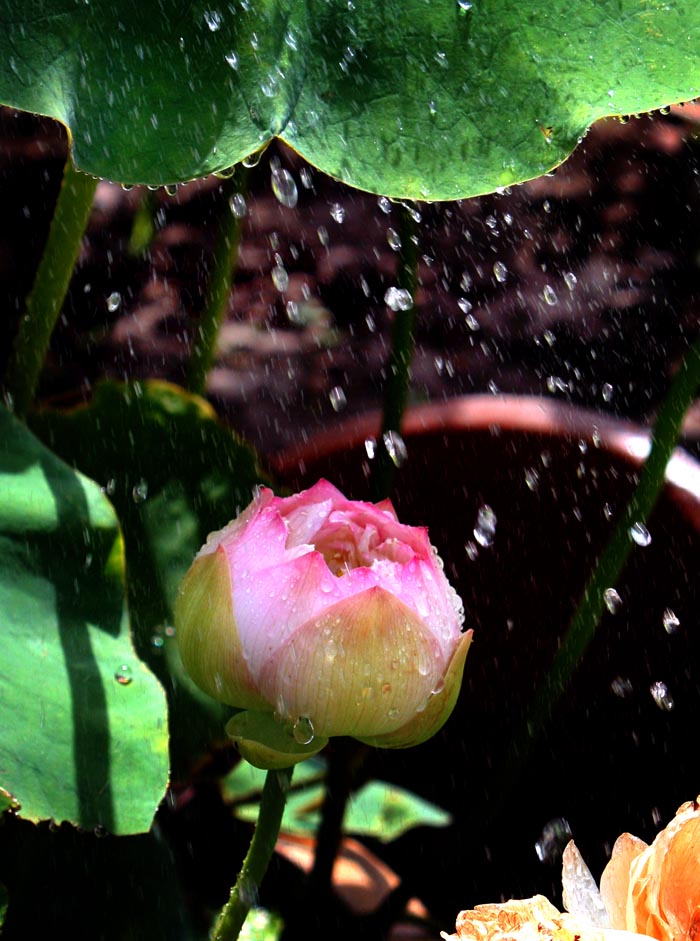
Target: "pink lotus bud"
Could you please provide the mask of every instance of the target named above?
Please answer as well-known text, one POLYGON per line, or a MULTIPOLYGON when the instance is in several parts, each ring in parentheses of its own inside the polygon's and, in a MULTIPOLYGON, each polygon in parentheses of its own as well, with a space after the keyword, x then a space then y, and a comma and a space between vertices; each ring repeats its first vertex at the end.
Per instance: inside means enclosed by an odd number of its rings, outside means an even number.
POLYGON ((183 664, 195 682, 213 698, 256 714, 234 717, 228 732, 241 746, 250 736, 264 742, 266 754, 242 754, 262 766, 288 765, 318 751, 330 736, 347 735, 376 746, 405 747, 422 742, 434 734, 450 715, 458 694, 471 632, 462 633, 463 612, 460 600, 448 582, 425 529, 400 524, 389 500, 376 504, 348 500, 329 482, 322 480, 308 490, 284 499, 264 488, 240 517, 209 537, 183 580, 176 608, 177 633, 183 664), (291 759, 287 753, 274 762, 281 735, 307 749, 291 759), (259 734, 260 721, 271 732, 259 734))

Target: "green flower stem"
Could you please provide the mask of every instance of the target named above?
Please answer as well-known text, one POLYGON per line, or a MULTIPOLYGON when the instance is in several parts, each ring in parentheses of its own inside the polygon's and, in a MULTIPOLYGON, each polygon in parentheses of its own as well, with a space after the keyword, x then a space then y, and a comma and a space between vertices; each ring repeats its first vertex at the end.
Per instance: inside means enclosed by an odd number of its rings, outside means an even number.
POLYGON ((65 167, 62 183, 41 261, 20 322, 3 383, 5 396, 17 415, 24 416, 31 405, 35 395, 51 336, 66 295, 89 215, 98 181, 76 169, 69 154, 65 167))
POLYGON ((238 164, 233 176, 222 183, 219 195, 220 199, 215 221, 216 231, 212 261, 212 271, 205 306, 195 328, 195 335, 185 381, 188 391, 202 395, 205 390, 207 376, 214 360, 218 335, 226 313, 229 293, 235 272, 243 220, 233 213, 229 201, 234 194, 246 195, 249 170, 238 164))
POLYGON ((236 941, 247 915, 257 897, 257 893, 273 853, 278 837, 287 794, 290 788, 293 771, 291 767, 280 770, 272 770, 267 772, 261 799, 259 816, 250 846, 228 901, 222 910, 211 935, 212 941, 236 941))
MULTIPOLYGON (((396 311, 392 334, 392 347, 387 366, 387 380, 384 398, 382 428, 376 451, 371 482, 374 499, 379 500, 389 495, 397 465, 390 455, 386 445, 386 437, 391 433, 399 433, 408 395, 410 368, 414 350, 414 331, 415 309, 412 305, 408 310, 396 311)), ((417 280, 417 224, 411 209, 401 204, 399 235, 401 242, 396 286, 402 290, 408 291, 414 300, 417 280)))
POLYGON ((614 586, 634 545, 629 530, 636 523, 646 522, 664 485, 666 469, 681 432, 683 419, 700 386, 700 338, 690 347, 673 380, 657 416, 652 432, 650 453, 642 469, 637 487, 618 522, 608 544, 593 570, 577 609, 547 676, 530 705, 520 736, 515 740, 512 754, 519 764, 524 762, 531 747, 548 721, 594 635, 605 606, 604 592, 606 588, 614 586))

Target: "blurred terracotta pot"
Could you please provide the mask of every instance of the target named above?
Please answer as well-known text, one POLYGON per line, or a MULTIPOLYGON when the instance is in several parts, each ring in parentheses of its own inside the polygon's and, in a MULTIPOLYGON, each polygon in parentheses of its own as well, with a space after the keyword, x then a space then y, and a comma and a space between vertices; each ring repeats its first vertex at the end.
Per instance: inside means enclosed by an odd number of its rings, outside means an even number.
MULTIPOLYGON (((700 660, 700 464, 679 450, 669 466, 666 487, 648 524, 651 543, 636 547, 615 589, 621 598, 615 613, 607 612, 545 735, 512 793, 517 804, 486 833, 479 826, 502 782, 493 781, 492 770, 547 669, 580 598, 590 572, 633 488, 650 441, 643 429, 584 410, 536 398, 472 396, 410 410, 402 430, 408 457, 397 473, 392 499, 403 522, 426 525, 466 608, 466 625, 476 630, 460 700, 442 734, 419 748, 395 755, 377 754, 375 773, 401 781, 451 810, 457 821, 449 836, 430 834, 400 840, 422 854, 435 841, 429 875, 436 897, 423 886, 421 894, 432 910, 453 891, 458 908, 492 898, 547 893, 547 880, 559 881, 537 858, 533 846, 550 819, 564 817, 595 872, 604 866, 603 845, 624 829, 653 836, 655 807, 663 818, 696 792, 700 769, 694 722, 700 708, 699 674, 700 660), (491 546, 478 527, 479 509, 489 506, 496 520, 491 546), (465 883, 475 891, 465 900, 465 883)), ((379 415, 349 421, 278 457, 274 470, 294 490, 325 476, 354 499, 369 498, 369 460, 365 442, 378 434, 379 415)))

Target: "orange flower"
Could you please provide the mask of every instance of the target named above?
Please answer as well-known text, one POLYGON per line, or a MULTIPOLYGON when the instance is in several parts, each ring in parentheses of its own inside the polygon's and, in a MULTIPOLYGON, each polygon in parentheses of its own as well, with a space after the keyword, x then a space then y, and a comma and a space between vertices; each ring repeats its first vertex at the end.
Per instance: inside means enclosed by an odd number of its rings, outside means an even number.
POLYGON ((570 915, 561 913, 543 896, 539 895, 528 899, 513 900, 503 903, 477 905, 475 909, 459 912, 456 923, 455 935, 440 934, 445 941, 574 941, 585 937, 586 941, 604 941, 604 933, 594 929, 586 930, 570 915))
POLYGON ((645 934, 661 941, 700 941, 700 803, 696 800, 682 805, 669 825, 658 834, 651 846, 625 832, 616 842, 611 858, 601 878, 600 891, 613 927, 645 934))

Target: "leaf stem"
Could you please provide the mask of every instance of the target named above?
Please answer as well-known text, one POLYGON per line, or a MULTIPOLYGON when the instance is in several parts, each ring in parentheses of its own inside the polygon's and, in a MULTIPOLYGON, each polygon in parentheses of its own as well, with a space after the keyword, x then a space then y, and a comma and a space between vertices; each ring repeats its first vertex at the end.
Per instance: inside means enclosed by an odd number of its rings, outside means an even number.
POLYGON ((69 154, 66 162, 61 186, 47 240, 31 291, 28 295, 3 382, 5 397, 18 416, 24 416, 33 401, 52 334, 66 295, 88 219, 98 181, 76 169, 69 154))
POLYGON ((531 747, 548 721, 594 635, 604 609, 606 588, 614 586, 634 545, 629 529, 636 523, 646 523, 664 486, 666 469, 680 434, 684 417, 700 385, 700 338, 689 348, 672 382, 656 418, 651 435, 651 450, 641 472, 638 485, 620 518, 608 543, 591 574, 580 602, 547 676, 530 705, 520 736, 515 739, 512 753, 519 763, 524 762, 531 747))
POLYGON ((238 164, 233 176, 222 183, 219 194, 220 200, 215 222, 216 232, 212 260, 212 272, 207 292, 206 303, 195 329, 195 335, 185 380, 185 387, 191 392, 201 395, 205 390, 207 375, 213 363, 219 331, 225 317, 229 293, 236 268, 243 218, 231 210, 230 199, 237 194, 246 196, 249 170, 238 164))
POLYGON ((255 904, 257 893, 273 853, 278 837, 287 794, 291 783, 293 767, 267 771, 261 799, 259 816, 249 849, 229 898, 222 910, 211 935, 212 941, 235 941, 238 937, 249 910, 255 904))
POLYGON ((399 232, 400 244, 397 278, 397 288, 410 294, 413 302, 408 310, 396 310, 393 326, 391 351, 387 365, 387 379, 384 397, 382 425, 374 462, 371 485, 374 499, 378 500, 388 496, 391 490, 397 464, 386 443, 391 441, 391 435, 400 433, 401 422, 407 401, 410 376, 410 367, 414 351, 415 294, 417 277, 418 236, 414 210, 402 204, 400 208, 400 221, 399 232))

